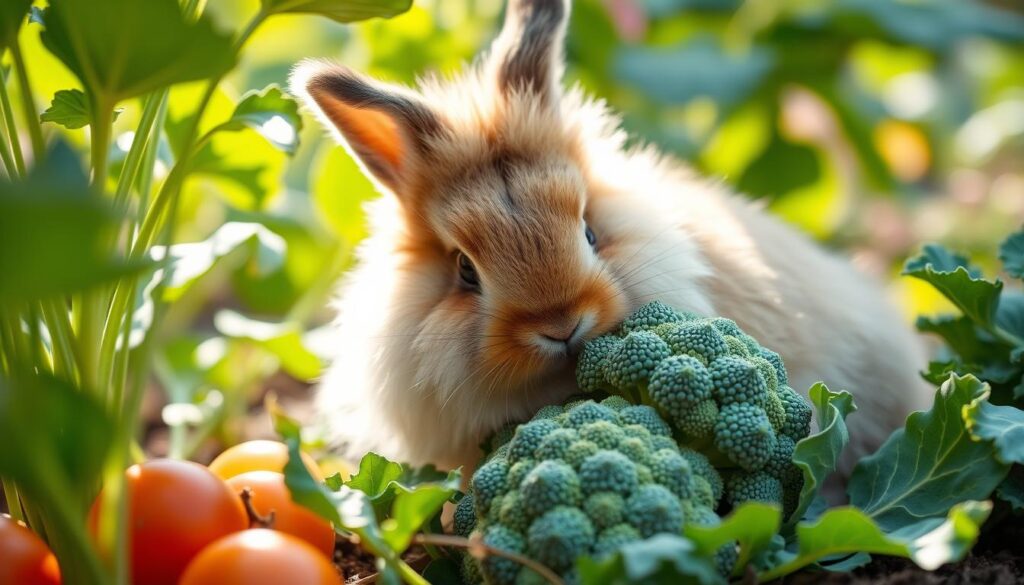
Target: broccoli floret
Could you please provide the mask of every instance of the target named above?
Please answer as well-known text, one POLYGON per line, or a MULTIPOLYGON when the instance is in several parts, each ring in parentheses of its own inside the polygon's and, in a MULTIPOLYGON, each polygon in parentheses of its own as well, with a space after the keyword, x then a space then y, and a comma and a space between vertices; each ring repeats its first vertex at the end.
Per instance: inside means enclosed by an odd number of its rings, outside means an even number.
POLYGON ((781 482, 783 489, 783 514, 788 517, 797 506, 799 502, 799 496, 804 484, 803 472, 794 464, 792 460, 796 444, 789 436, 779 434, 776 448, 764 469, 770 474, 781 482))
POLYGON ((583 509, 593 526, 599 531, 622 522, 625 514, 625 501, 620 493, 606 492, 599 492, 591 495, 584 501, 583 509))
POLYGON ((604 557, 613 553, 620 549, 623 545, 643 539, 641 535, 633 526, 624 523, 620 523, 605 529, 599 533, 593 552, 594 556, 598 558, 604 557))
POLYGON ((711 374, 699 360, 687 355, 675 355, 662 360, 652 373, 648 387, 650 398, 677 424, 696 404, 710 400, 714 386, 711 374))
POLYGON ((708 439, 713 436, 715 426, 719 418, 720 412, 718 405, 715 401, 710 399, 698 403, 683 411, 678 417, 674 417, 673 421, 679 430, 691 440, 699 440, 708 439))
POLYGON ((647 484, 654 483, 653 475, 650 468, 647 465, 641 464, 634 466, 636 467, 638 483, 639 485, 643 485, 647 484))
POLYGON ((664 486, 655 483, 640 486, 626 501, 626 519, 645 538, 661 533, 678 533, 681 529, 684 520, 682 506, 678 498, 664 486))
POLYGON ((768 361, 773 367, 776 374, 779 387, 788 385, 788 376, 781 356, 777 353, 761 346, 759 354, 762 358, 768 361))
POLYGON ((776 446, 776 435, 763 409, 747 403, 734 403, 723 406, 715 430, 715 446, 734 463, 745 470, 757 470, 767 462, 776 446))
POLYGON ((668 438, 672 437, 672 431, 668 424, 660 418, 656 410, 649 406, 641 405, 624 408, 619 412, 620 420, 627 425, 639 425, 645 428, 652 436, 660 436, 668 438))
POLYGON ((505 490, 507 476, 509 468, 507 460, 499 457, 486 463, 477 470, 471 481, 475 506, 479 514, 486 514, 493 499, 505 490))
POLYGON ((547 460, 541 462, 529 472, 523 480, 519 488, 522 498, 522 504, 525 511, 532 516, 539 515, 557 506, 575 506, 579 505, 581 498, 580 478, 570 466, 560 461, 554 460, 547 460))
POLYGON ((460 564, 460 575, 465 585, 480 585, 484 580, 479 563, 471 554, 464 554, 460 564))
POLYGON ((654 436, 651 440, 651 447, 652 451, 656 451, 666 449, 676 451, 678 450, 678 445, 672 437, 660 436, 654 436))
POLYGON ((579 475, 585 495, 600 492, 613 492, 625 495, 634 491, 638 484, 635 464, 624 455, 616 451, 602 450, 589 457, 581 464, 579 475))
POLYGON ((648 464, 650 461, 650 443, 635 437, 626 437, 617 445, 617 450, 624 455, 631 461, 636 464, 648 464))
POLYGON ((692 470, 689 464, 678 452, 666 449, 655 452, 651 458, 650 468, 654 481, 668 488, 679 498, 689 499, 693 496, 691 482, 693 477, 692 470))
POLYGON ((552 509, 539 518, 530 526, 527 537, 529 553, 534 558, 555 570, 564 571, 572 566, 577 557, 588 552, 593 546, 595 539, 594 528, 584 512, 577 508, 564 506, 552 509))
POLYGON ((777 391, 779 385, 774 366, 767 360, 759 356, 751 357, 749 361, 756 367, 761 374, 767 385, 769 392, 773 393, 777 391))
POLYGON ((584 426, 599 421, 618 422, 618 414, 614 411, 591 401, 587 401, 571 409, 567 409, 565 422, 565 426, 571 428, 580 429, 584 426))
POLYGON ((697 359, 705 365, 711 362, 715 359, 728 353, 728 347, 722 334, 709 323, 705 321, 694 321, 686 323, 669 325, 660 330, 659 333, 670 348, 674 355, 687 355, 697 359))
POLYGON ((654 301, 643 306, 622 322, 621 331, 626 334, 635 331, 650 330, 667 323, 680 322, 686 321, 689 317, 659 301, 654 301))
POLYGON ((709 484, 712 490, 713 499, 716 502, 721 499, 724 491, 724 482, 720 474, 714 467, 706 456, 688 447, 681 447, 679 450, 680 455, 688 461, 695 474, 705 479, 709 484))
POLYGON ((472 494, 466 494, 458 503, 454 512, 453 525, 454 533, 460 536, 468 537, 475 527, 477 519, 474 504, 474 498, 472 494))
POLYGON ((746 501, 753 501, 777 504, 782 504, 782 484, 778 479, 763 471, 749 472, 740 471, 730 475, 726 480, 726 499, 734 506, 746 501))
POLYGON ((625 436, 619 424, 606 421, 598 421, 584 426, 579 430, 579 436, 581 439, 591 441, 603 449, 614 449, 621 443, 625 436))
POLYGON ((785 423, 780 432, 797 441, 807 436, 810 431, 810 424, 812 413, 810 405, 790 387, 784 385, 779 388, 778 395, 782 402, 785 412, 785 423))
POLYGON ((624 408, 631 406, 632 404, 623 398, 618 396, 611 396, 601 401, 599 404, 616 412, 620 411, 624 408))
MULTIPOLYGON (((503 585, 510 585, 514 584, 520 565, 514 561, 495 555, 489 555, 483 560, 481 569, 488 583, 493 583, 503 585)), ((504 551, 521 554, 525 551, 524 540, 520 534, 500 524, 493 524, 486 529, 483 538, 484 544, 504 551)))
POLYGON ((536 419, 521 425, 517 428, 513 437, 509 444, 508 459, 512 462, 525 458, 531 458, 543 439, 551 432, 559 428, 557 423, 549 419, 536 419))
POLYGON ((733 356, 727 356, 715 360, 710 367, 718 402, 724 406, 735 403, 750 404, 763 407, 767 394, 767 385, 756 367, 747 360, 733 356))
POLYGON ((535 454, 540 459, 561 459, 565 460, 566 455, 573 444, 579 440, 579 434, 575 429, 563 428, 559 428, 548 434, 541 442, 535 454))
POLYGON ((624 337, 622 343, 613 353, 609 355, 605 370, 608 381, 612 384, 623 388, 638 387, 646 383, 656 367, 663 360, 671 355, 671 351, 666 343, 654 333, 647 331, 635 331, 624 337))
POLYGON ((579 389, 583 392, 591 392, 601 389, 607 380, 606 371, 608 356, 615 352, 622 342, 620 338, 606 334, 586 342, 577 362, 576 376, 579 389))
POLYGON ((578 440, 570 446, 565 456, 565 460, 569 465, 578 470, 586 459, 598 452, 600 448, 594 442, 583 440, 578 440))
POLYGON ((736 544, 731 542, 725 544, 716 551, 715 558, 716 567, 719 573, 724 577, 728 577, 732 573, 733 569, 737 562, 739 557, 739 551, 736 544))

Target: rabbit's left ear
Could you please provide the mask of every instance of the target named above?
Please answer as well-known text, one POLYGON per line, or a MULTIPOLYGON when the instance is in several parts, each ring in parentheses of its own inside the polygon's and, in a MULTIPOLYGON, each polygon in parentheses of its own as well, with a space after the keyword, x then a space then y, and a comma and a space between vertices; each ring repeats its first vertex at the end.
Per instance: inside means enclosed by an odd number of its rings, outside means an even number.
POLYGON ((550 104, 556 101, 560 93, 559 86, 564 67, 563 46, 569 11, 569 0, 509 0, 503 29, 491 48, 491 66, 495 72, 499 86, 503 93, 520 92, 531 92, 550 104))

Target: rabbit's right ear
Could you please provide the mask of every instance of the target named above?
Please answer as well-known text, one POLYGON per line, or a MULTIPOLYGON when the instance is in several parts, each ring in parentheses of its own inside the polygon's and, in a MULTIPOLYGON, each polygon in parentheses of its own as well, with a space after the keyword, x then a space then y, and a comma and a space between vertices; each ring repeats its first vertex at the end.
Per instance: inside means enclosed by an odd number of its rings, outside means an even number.
POLYGON ((299 65, 291 76, 292 93, 303 97, 308 105, 318 112, 324 123, 335 128, 353 155, 382 183, 398 195, 412 168, 427 155, 429 139, 441 132, 442 126, 436 114, 414 93, 407 89, 374 80, 343 66, 317 61, 308 61, 299 65))

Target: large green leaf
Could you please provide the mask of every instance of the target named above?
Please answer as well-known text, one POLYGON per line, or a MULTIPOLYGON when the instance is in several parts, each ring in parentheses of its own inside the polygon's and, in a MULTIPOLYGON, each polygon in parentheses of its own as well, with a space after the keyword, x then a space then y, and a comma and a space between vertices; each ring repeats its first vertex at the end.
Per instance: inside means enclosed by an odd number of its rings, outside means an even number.
POLYGON ((832 392, 823 383, 817 383, 809 391, 809 396, 815 408, 819 431, 799 441, 796 446, 793 457, 794 464, 802 471, 804 480, 798 507, 787 520, 791 522, 799 521, 817 494, 826 477, 835 471, 840 455, 850 439, 845 420, 849 414, 856 411, 852 396, 847 391, 832 392))
POLYGON ((996 447, 998 459, 1006 463, 1024 464, 1024 411, 1012 406, 994 405, 985 400, 976 400, 964 408, 964 418, 970 435, 980 441, 990 442, 996 447))
POLYGON ((261 0, 262 8, 269 13, 300 13, 321 15, 342 23, 358 21, 376 17, 391 17, 407 11, 412 6, 412 0, 261 0))
MULTIPOLYGON (((54 95, 50 107, 40 115, 40 121, 54 123, 69 129, 77 129, 90 125, 91 106, 88 96, 79 89, 57 91, 54 95)), ((114 122, 123 110, 119 108, 114 110, 114 122)))
POLYGON ((215 31, 210 20, 206 16, 191 23, 184 18, 177 0, 52 0, 43 17, 46 28, 42 35, 43 44, 76 75, 93 97, 111 103, 177 83, 217 76, 231 69, 236 61, 230 35, 215 31))
POLYGON ((214 325, 219 332, 228 337, 252 341, 275 355, 279 360, 283 369, 297 379, 305 381, 312 381, 322 373, 323 365, 318 357, 307 348, 303 341, 301 324, 294 322, 270 322, 257 320, 226 309, 217 312, 214 318, 214 325))
POLYGON ((1011 235, 1001 243, 999 250, 999 258, 1003 263, 1005 272, 1016 278, 1024 279, 1024 230, 1021 230, 1011 235))
POLYGON ((299 143, 299 135, 302 125, 298 102, 286 94, 276 85, 271 85, 260 91, 252 91, 242 96, 229 120, 218 126, 214 131, 221 130, 234 131, 249 128, 257 132, 275 147, 291 155, 295 153, 299 143))
POLYGON ((741 571, 746 567, 750 560, 766 549, 779 529, 781 522, 781 513, 777 506, 755 502, 744 502, 719 523, 715 525, 705 525, 687 524, 684 529, 684 534, 696 545, 698 553, 711 557, 723 546, 732 543, 738 543, 739 553, 735 566, 735 571, 741 571))
POLYGON ((941 246, 932 244, 925 246, 921 255, 907 260, 902 274, 918 278, 929 283, 952 302, 967 316, 983 327, 989 327, 994 321, 1003 284, 998 280, 992 282, 982 278, 971 268, 963 257, 952 253, 941 246))
POLYGON ((696 546, 684 537, 667 534, 659 534, 645 540, 626 544, 608 558, 597 560, 587 557, 581 557, 578 562, 580 580, 583 585, 629 585, 639 583, 659 585, 723 585, 727 582, 718 572, 710 559, 697 551, 696 546))
POLYGON ((431 465, 419 468, 393 462, 384 457, 374 453, 367 453, 360 462, 359 469, 345 485, 363 492, 367 495, 378 514, 382 518, 388 515, 397 496, 402 493, 407 493, 424 484, 433 484, 458 489, 459 471, 441 472, 431 465))
POLYGON ((0 5, 0 53, 16 40, 19 29, 26 17, 32 4, 32 0, 4 0, 0 5))
POLYGON ((815 183, 822 174, 822 165, 816 150, 810 146, 793 142, 776 133, 768 146, 744 171, 738 180, 737 189, 747 194, 768 197, 777 197, 815 183))
POLYGON ((909 558, 924 569, 933 570, 944 564, 962 559, 977 540, 981 525, 991 510, 990 502, 965 501, 953 506, 943 518, 934 518, 906 527, 903 531, 890 533, 885 531, 866 514, 855 507, 841 507, 830 509, 814 522, 799 524, 796 529, 797 541, 796 554, 788 561, 765 571, 758 576, 761 581, 769 581, 784 576, 822 559, 838 557, 838 562, 846 561, 845 554, 870 553, 909 558))
POLYGON ((966 427, 962 410, 976 400, 983 401, 988 397, 989 387, 973 376, 959 377, 953 375, 944 383, 936 394, 934 405, 930 411, 912 413, 908 418, 905 429, 896 430, 876 453, 861 460, 852 473, 848 487, 851 504, 859 508, 883 530, 891 532, 930 518, 940 517, 961 501, 986 499, 1007 474, 1008 466, 996 458, 995 448, 991 443, 974 441, 966 427))
POLYGON ((149 263, 127 263, 111 254, 107 243, 119 225, 118 216, 103 198, 97 196, 88 187, 88 181, 75 154, 60 143, 24 182, 0 181, 0 301, 28 300, 83 290, 141 269, 149 263))

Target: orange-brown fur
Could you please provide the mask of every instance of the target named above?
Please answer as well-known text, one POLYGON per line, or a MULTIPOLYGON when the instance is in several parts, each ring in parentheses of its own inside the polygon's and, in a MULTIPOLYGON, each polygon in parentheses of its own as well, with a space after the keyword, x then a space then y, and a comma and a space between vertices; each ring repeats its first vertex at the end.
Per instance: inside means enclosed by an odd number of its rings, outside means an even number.
POLYGON ((542 405, 557 402, 574 392, 572 357, 580 342, 613 328, 631 309, 656 298, 683 310, 728 316, 785 358, 795 387, 805 388, 818 379, 855 391, 867 415, 854 442, 853 458, 874 448, 910 408, 922 405, 925 397, 914 373, 922 358, 914 338, 885 305, 875 286, 786 226, 648 149, 626 151, 616 117, 577 89, 560 90, 560 49, 568 7, 562 0, 512 0, 505 27, 487 57, 456 79, 424 79, 417 92, 376 82, 337 65, 313 61, 298 68, 292 83, 390 195, 368 205, 372 233, 359 250, 359 264, 347 278, 339 304, 339 355, 321 384, 318 402, 338 444, 355 455, 370 449, 407 461, 453 466, 473 462, 479 441, 504 423, 525 418, 542 405), (460 285, 455 257, 460 250, 475 264, 481 285, 477 292, 460 285), (592 250, 583 233, 586 224, 596 232, 597 248, 592 250), (542 339, 570 339, 564 346, 542 339), (568 338, 577 322, 581 332, 568 338))

